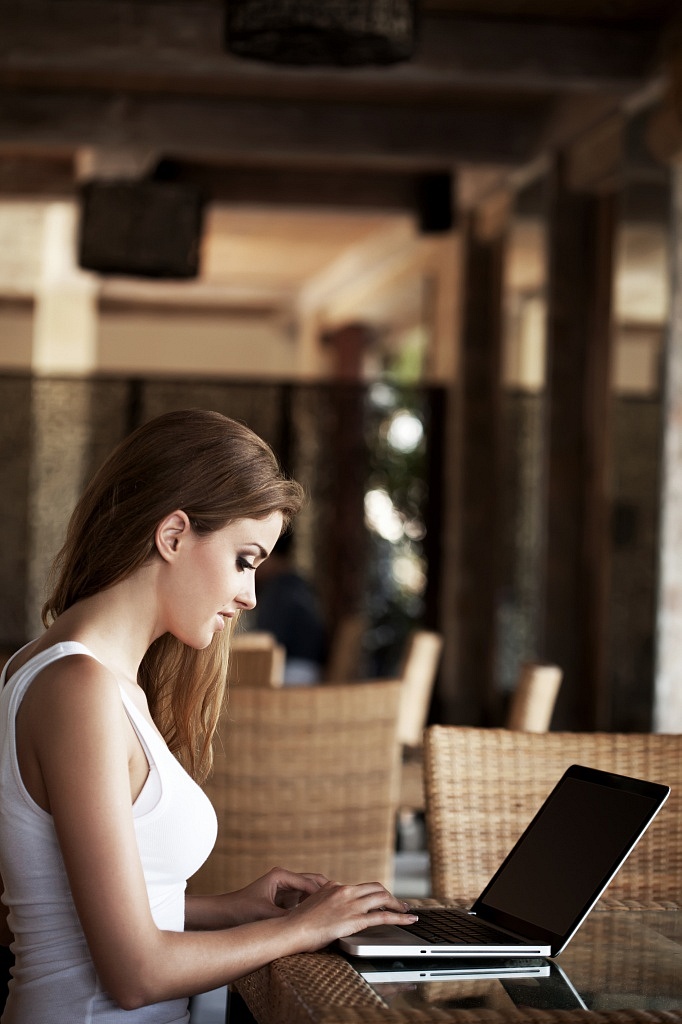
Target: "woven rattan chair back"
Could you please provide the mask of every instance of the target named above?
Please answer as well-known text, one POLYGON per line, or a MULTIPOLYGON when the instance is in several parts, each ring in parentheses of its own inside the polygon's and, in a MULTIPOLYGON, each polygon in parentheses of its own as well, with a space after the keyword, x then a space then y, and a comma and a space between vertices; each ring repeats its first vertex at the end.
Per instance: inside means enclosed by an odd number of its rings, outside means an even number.
POLYGON ((527 663, 521 667, 517 684, 510 701, 506 726, 510 729, 537 732, 544 732, 548 731, 562 680, 563 674, 559 667, 553 664, 527 663))
POLYGON ((232 641, 228 671, 228 681, 230 685, 262 687, 279 687, 283 685, 285 664, 285 650, 276 640, 272 633, 255 632, 241 634, 232 641))
POLYGON ((635 901, 649 906, 668 901, 678 903, 682 892, 682 735, 548 732, 542 733, 449 726, 432 726, 425 732, 424 761, 427 829, 431 868, 431 885, 433 896, 473 900, 485 885, 567 767, 573 762, 670 785, 672 791, 667 803, 604 894, 611 901, 635 901))
POLYGON ((443 638, 439 633, 423 630, 416 630, 408 638, 399 674, 403 684, 403 692, 399 722, 399 739, 404 746, 417 747, 421 745, 423 731, 426 725, 432 695, 443 644, 443 638))
POLYGON ((220 826, 216 847, 203 868, 190 882, 189 892, 216 892, 237 889, 277 865, 300 871, 318 871, 342 882, 378 880, 388 885, 392 884, 395 816, 399 777, 398 712, 402 684, 392 681, 277 689, 235 687, 230 694, 229 705, 220 722, 214 773, 205 788, 217 811, 220 826))

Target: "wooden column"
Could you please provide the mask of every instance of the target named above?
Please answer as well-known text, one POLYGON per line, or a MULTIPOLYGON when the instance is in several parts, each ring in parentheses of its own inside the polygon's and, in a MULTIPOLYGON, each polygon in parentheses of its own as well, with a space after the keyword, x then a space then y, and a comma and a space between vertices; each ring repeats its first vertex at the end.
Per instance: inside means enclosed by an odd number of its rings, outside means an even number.
POLYGON ((330 392, 332 411, 329 458, 330 462, 331 504, 334 511, 328 541, 328 567, 333 584, 330 591, 329 621, 335 624, 347 615, 359 610, 365 583, 366 547, 366 532, 364 524, 364 499, 367 469, 367 448, 364 435, 364 389, 361 375, 364 354, 371 341, 371 330, 365 325, 355 323, 340 328, 325 335, 325 343, 333 346, 335 355, 335 381, 330 392))
POLYGON ((464 228, 464 273, 462 338, 458 401, 460 422, 459 476, 460 480, 457 625, 458 637, 455 689, 450 705, 452 720, 464 724, 486 724, 493 696, 497 569, 498 438, 500 394, 502 275, 505 238, 502 230, 485 230, 479 218, 470 215, 464 228))
POLYGON ((615 199, 607 190, 598 195, 570 185, 568 160, 561 155, 553 168, 550 192, 549 247, 547 402, 548 411, 546 485, 547 489, 546 542, 544 573, 544 620, 541 631, 541 657, 562 666, 564 679, 554 719, 555 728, 588 729, 599 727, 604 711, 604 640, 607 612, 609 544, 609 502, 607 480, 609 433, 609 373, 611 342, 611 285, 615 199))

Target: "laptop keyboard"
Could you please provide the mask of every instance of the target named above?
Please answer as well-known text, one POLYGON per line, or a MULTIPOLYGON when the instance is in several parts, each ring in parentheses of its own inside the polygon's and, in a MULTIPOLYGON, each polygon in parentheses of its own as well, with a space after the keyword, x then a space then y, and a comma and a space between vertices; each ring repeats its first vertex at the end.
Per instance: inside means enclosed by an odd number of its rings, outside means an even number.
POLYGON ((479 945, 484 944, 507 945, 526 945, 524 941, 499 930, 476 917, 447 908, 419 908, 419 921, 409 925, 400 925, 403 929, 431 944, 446 944, 479 945))

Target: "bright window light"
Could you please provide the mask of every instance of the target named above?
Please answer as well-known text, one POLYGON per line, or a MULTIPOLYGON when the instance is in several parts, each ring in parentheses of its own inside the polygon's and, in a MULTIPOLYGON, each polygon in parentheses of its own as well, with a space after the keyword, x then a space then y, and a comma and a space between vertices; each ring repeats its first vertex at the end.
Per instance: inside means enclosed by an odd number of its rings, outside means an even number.
POLYGON ((382 489, 373 489, 365 494, 364 504, 365 510, 365 516, 367 524, 372 530, 391 543, 397 543, 403 536, 403 524, 402 519, 396 510, 387 492, 382 489))
POLYGON ((387 431, 386 438, 389 445, 396 450, 406 454, 415 451, 421 442, 424 434, 423 424, 414 414, 406 410, 399 410, 393 416, 387 431))

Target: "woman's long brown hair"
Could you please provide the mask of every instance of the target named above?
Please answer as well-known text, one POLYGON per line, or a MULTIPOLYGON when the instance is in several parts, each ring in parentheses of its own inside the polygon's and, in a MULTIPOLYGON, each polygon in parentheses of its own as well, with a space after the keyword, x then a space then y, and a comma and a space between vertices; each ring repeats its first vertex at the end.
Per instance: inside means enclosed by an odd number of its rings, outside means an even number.
MULTIPOLYGON (((94 476, 73 511, 64 544, 53 565, 54 590, 42 609, 43 621, 46 626, 70 606, 125 579, 157 555, 154 536, 157 524, 175 509, 185 510, 195 531, 202 536, 242 518, 263 518, 280 511, 286 527, 304 503, 302 486, 284 475, 271 448, 247 426, 215 412, 192 409, 167 413, 138 428, 117 447, 94 476)), ((225 630, 204 650, 195 650, 166 633, 151 645, 140 666, 139 681, 146 694, 153 719, 171 749, 196 780, 204 781, 212 766, 212 741, 225 695, 230 629, 225 630)))

